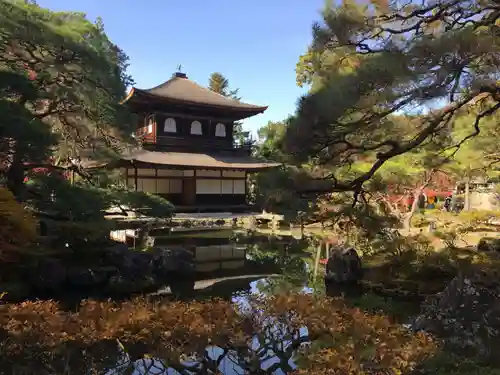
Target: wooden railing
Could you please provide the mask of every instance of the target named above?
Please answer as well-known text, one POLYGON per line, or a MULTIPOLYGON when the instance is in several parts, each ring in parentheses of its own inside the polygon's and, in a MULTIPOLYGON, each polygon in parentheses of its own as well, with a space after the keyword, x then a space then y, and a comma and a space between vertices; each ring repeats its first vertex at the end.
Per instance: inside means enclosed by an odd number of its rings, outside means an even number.
POLYGON ((247 156, 251 154, 252 148, 252 144, 234 145, 232 144, 231 140, 226 139, 202 138, 186 138, 162 136, 156 136, 156 142, 148 138, 143 138, 142 141, 143 145, 151 146, 154 145, 156 149, 168 151, 189 152, 229 151, 233 155, 247 156))

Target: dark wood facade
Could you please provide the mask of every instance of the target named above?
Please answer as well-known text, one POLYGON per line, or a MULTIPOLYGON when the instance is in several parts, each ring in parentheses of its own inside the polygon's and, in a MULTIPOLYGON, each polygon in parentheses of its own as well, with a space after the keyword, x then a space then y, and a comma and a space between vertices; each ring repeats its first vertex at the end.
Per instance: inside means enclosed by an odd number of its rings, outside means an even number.
POLYGON ((196 211, 207 211, 211 208, 238 207, 246 205, 248 173, 272 167, 277 164, 259 162, 251 157, 251 148, 249 144, 235 145, 233 138, 233 128, 236 121, 263 112, 267 107, 254 106, 221 96, 188 80, 184 74, 176 73, 170 80, 155 88, 147 90, 133 89, 124 102, 139 118, 135 135, 141 144, 141 150, 129 157, 124 157, 122 165, 125 173, 128 187, 163 196, 183 211, 193 211, 189 208, 196 207, 196 211))

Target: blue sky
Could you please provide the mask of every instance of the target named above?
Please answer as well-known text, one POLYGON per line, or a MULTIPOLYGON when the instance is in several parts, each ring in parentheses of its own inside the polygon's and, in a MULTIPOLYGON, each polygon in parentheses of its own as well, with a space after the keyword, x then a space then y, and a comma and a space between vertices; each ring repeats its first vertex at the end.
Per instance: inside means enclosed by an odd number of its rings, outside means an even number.
POLYGON ((98 16, 102 17, 108 36, 130 56, 130 71, 138 88, 150 88, 168 80, 180 63, 190 79, 207 86, 209 75, 216 70, 228 78, 231 86, 240 88, 242 100, 253 104, 270 105, 266 112, 245 121, 245 128, 255 131, 270 120, 279 121, 294 112, 297 98, 306 91, 295 85, 295 66, 300 55, 305 52, 311 39, 312 22, 319 19, 319 11, 324 5, 324 0, 255 0, 251 1, 219 0, 124 0, 120 1, 102 0, 39 0, 38 5, 57 11, 68 10, 85 12, 92 21, 98 16))

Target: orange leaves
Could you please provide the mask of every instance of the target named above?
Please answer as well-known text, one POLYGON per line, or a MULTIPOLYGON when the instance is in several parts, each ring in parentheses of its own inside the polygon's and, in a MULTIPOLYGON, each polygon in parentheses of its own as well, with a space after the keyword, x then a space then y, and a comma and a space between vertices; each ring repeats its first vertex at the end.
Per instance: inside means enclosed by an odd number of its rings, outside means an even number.
POLYGON ((404 328, 393 324, 385 316, 367 314, 357 309, 348 309, 341 300, 323 299, 319 300, 312 296, 297 296, 295 303, 302 308, 301 314, 302 322, 324 342, 324 346, 330 346, 326 349, 311 352, 305 360, 308 368, 307 374, 324 373, 325 368, 333 369, 333 368, 355 374, 361 373, 369 368, 375 369, 380 368, 385 370, 391 368, 401 371, 409 370, 416 364, 434 352, 436 345, 429 337, 421 334, 413 335, 404 328), (327 343, 328 336, 334 339, 327 343), (326 331, 321 332, 326 327, 326 331))
POLYGON ((326 368, 334 373, 357 374, 379 368, 394 368, 393 374, 411 369, 417 363, 433 352, 435 345, 426 335, 413 335, 403 328, 390 323, 384 316, 366 314, 358 309, 348 308, 341 299, 320 298, 311 295, 283 294, 266 299, 257 297, 251 299, 252 312, 238 313, 230 302, 219 300, 200 302, 151 302, 140 298, 118 304, 111 302, 85 301, 76 312, 63 311, 54 301, 39 302, 0 306, 0 338, 0 357, 9 360, 24 352, 23 358, 30 358, 33 366, 40 360, 63 363, 62 356, 72 348, 77 351, 71 358, 85 358, 93 363, 105 363, 104 356, 116 355, 119 346, 123 348, 133 360, 140 358, 159 358, 174 367, 182 366, 181 359, 188 355, 204 359, 206 347, 215 346, 238 352, 246 358, 254 359, 258 350, 252 349, 252 339, 256 338, 262 348, 276 351, 283 339, 290 343, 278 353, 280 358, 289 358, 301 348, 306 334, 313 342, 312 348, 299 351, 306 357, 302 359, 303 374, 323 374, 326 368))

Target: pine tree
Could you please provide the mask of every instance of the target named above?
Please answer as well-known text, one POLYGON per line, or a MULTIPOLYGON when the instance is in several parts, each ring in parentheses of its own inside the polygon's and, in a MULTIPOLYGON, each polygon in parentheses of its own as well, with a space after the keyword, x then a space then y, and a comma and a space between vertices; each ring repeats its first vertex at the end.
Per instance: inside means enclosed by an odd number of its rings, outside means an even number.
POLYGON ((5 184, 18 200, 25 200, 35 207, 47 210, 55 210, 82 220, 103 219, 103 210, 115 205, 124 204, 130 207, 155 207, 155 215, 169 216, 173 208, 167 201, 140 193, 126 191, 113 186, 97 187, 93 173, 84 170, 77 158, 91 152, 93 160, 105 162, 117 156, 121 148, 131 144, 130 136, 135 119, 119 102, 125 95, 126 88, 132 81, 126 71, 128 58, 122 50, 110 41, 104 31, 102 19, 93 24, 81 12, 52 12, 25 0, 0 1, 0 103, 0 176, 5 184), (72 185, 66 177, 69 170, 82 177, 72 185))
MULTIPOLYGON (((235 89, 231 90, 230 88, 228 79, 224 77, 221 73, 215 72, 210 75, 209 81, 209 89, 219 94, 224 96, 238 101, 241 99, 238 95, 239 89, 235 89)), ((243 131, 242 122, 238 121, 233 124, 233 138, 237 144, 243 144, 246 139, 243 131)))
POLYGON ((288 127, 284 142, 287 153, 294 156, 297 163, 308 161, 334 168, 349 165, 355 159, 371 159, 371 167, 355 177, 343 179, 336 175, 331 178, 333 189, 339 191, 360 191, 365 183, 389 160, 423 146, 431 140, 453 132, 455 115, 462 109, 475 105, 478 110, 469 124, 467 134, 477 135, 485 119, 500 109, 500 87, 497 76, 498 64, 496 57, 500 44, 498 33, 500 6, 496 1, 423 1, 417 4, 394 1, 372 1, 362 4, 353 0, 348 0, 340 3, 328 1, 320 21, 313 25, 313 42, 296 67, 298 84, 311 86, 311 91, 299 100, 296 117, 288 127), (422 111, 413 124, 402 133, 395 132, 397 113, 414 113, 417 108, 422 111))

